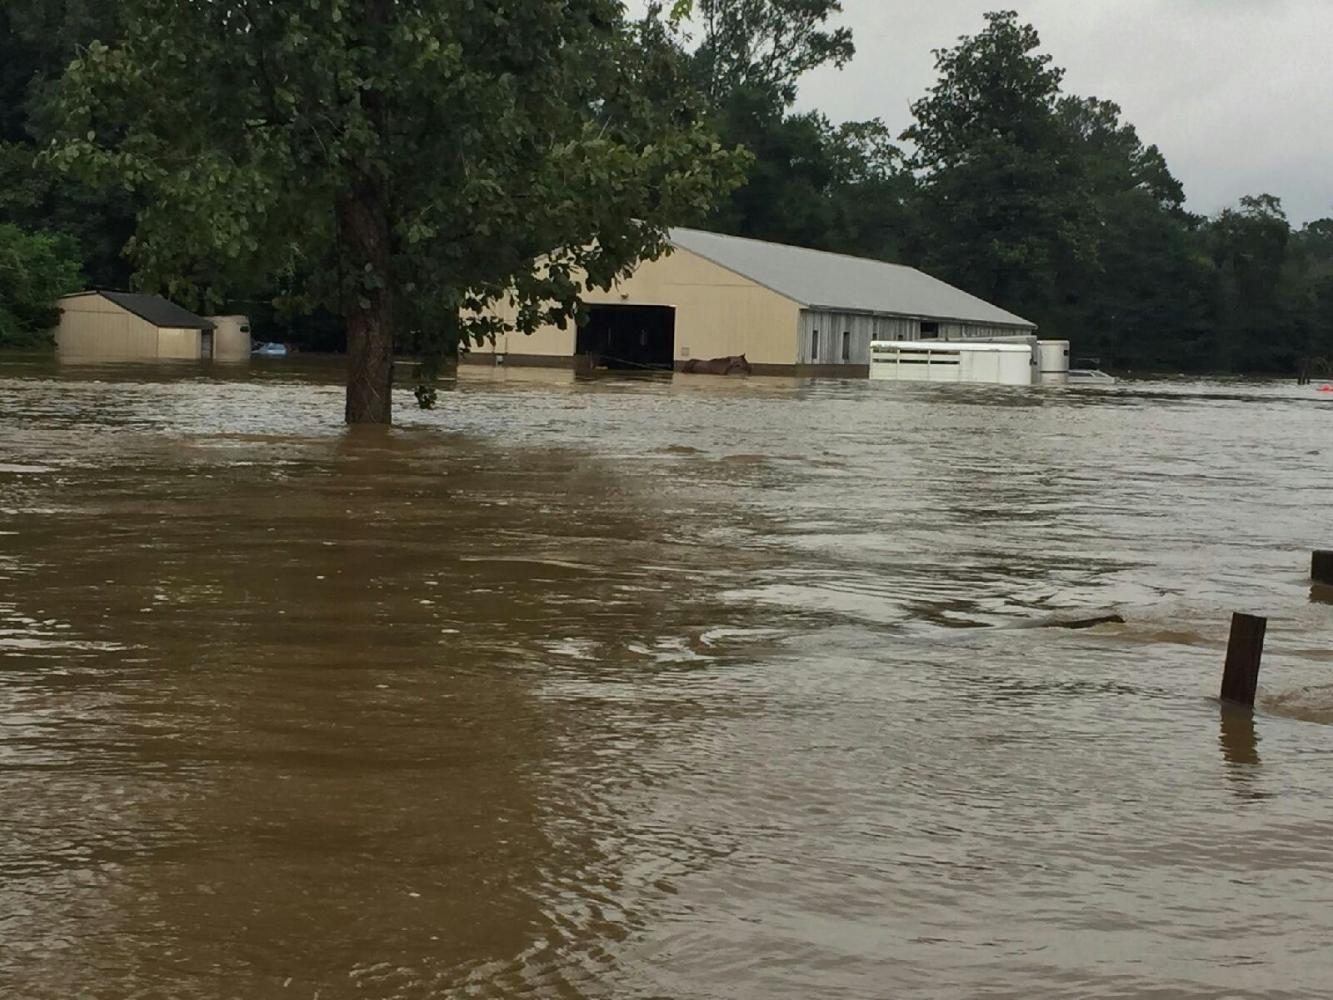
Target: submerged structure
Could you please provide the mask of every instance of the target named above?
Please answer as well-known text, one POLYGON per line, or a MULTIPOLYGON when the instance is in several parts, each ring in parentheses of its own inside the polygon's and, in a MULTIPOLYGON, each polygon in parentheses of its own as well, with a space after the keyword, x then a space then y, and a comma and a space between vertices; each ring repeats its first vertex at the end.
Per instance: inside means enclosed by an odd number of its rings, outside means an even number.
POLYGON ((755 373, 868 377, 872 368, 872 342, 1035 338, 1037 325, 909 266, 679 227, 669 232, 673 253, 655 261, 646 261, 608 292, 587 292, 588 320, 577 328, 542 327, 531 335, 512 333, 498 337, 493 349, 471 353, 469 362, 573 367, 583 358, 608 368, 677 370, 693 359, 745 356, 755 373))
POLYGON ((240 360, 250 355, 250 325, 245 316, 202 317, 160 296, 109 290, 91 290, 63 297, 57 302, 61 315, 54 337, 61 358, 92 361, 196 360, 201 359, 240 360))

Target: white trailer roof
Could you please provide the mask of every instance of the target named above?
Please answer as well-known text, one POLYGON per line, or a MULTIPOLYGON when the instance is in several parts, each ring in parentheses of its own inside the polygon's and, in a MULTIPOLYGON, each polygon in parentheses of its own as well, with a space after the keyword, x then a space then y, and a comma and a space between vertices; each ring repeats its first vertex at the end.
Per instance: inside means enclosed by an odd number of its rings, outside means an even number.
POLYGON ((672 244, 752 280, 808 308, 847 312, 862 312, 958 321, 985 325, 1036 329, 1035 324, 911 267, 863 258, 677 227, 669 232, 672 244))

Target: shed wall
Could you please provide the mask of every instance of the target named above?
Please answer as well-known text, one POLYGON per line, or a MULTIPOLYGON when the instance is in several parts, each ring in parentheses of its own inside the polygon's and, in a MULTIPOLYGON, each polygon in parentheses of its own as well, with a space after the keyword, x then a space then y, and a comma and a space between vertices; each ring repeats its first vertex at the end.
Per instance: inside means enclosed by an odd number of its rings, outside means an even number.
POLYGON ((158 357, 162 359, 200 359, 202 332, 196 329, 158 328, 158 357))
POLYGON ((197 359, 201 357, 201 331, 194 329, 160 328, 98 294, 83 294, 60 299, 61 318, 55 332, 57 348, 61 356, 69 358, 114 360, 197 359))
POLYGON ((158 329, 151 324, 98 295, 82 295, 62 299, 59 304, 62 314, 56 330, 56 344, 60 355, 74 358, 97 358, 115 360, 149 359, 158 357, 158 329))

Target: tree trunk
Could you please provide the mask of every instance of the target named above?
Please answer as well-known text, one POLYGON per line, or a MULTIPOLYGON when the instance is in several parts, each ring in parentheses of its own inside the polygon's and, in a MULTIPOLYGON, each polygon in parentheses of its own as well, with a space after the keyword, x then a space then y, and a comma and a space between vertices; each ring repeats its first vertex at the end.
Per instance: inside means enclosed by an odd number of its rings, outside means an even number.
POLYGON ((348 368, 345 419, 348 424, 390 424, 392 420, 393 353, 394 349, 393 296, 390 278, 390 237, 385 198, 379 184, 366 178, 338 201, 338 212, 343 248, 356 269, 350 287, 345 289, 344 317, 348 341, 348 368))

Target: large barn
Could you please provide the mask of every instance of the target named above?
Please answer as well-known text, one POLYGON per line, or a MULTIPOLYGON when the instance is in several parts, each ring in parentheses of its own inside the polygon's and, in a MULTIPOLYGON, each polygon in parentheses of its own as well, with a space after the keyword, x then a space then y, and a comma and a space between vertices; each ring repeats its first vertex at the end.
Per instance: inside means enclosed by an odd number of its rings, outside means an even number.
POLYGON ((631 276, 608 291, 587 293, 588 321, 578 328, 543 327, 530 335, 514 333, 498 337, 493 349, 473 352, 471 362, 573 366, 577 357, 592 356, 608 367, 678 369, 691 359, 745 355, 758 374, 867 375, 871 341, 1031 336, 1036 325, 915 269, 879 261, 688 229, 673 229, 670 234, 673 254, 641 264, 631 276))
POLYGON ((159 296, 107 290, 93 290, 64 297, 58 301, 61 317, 55 335, 58 350, 62 358, 84 360, 228 359, 249 357, 250 341, 248 324, 217 324, 159 296))

